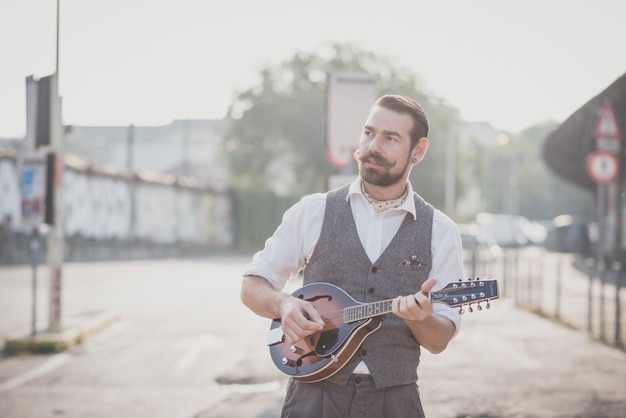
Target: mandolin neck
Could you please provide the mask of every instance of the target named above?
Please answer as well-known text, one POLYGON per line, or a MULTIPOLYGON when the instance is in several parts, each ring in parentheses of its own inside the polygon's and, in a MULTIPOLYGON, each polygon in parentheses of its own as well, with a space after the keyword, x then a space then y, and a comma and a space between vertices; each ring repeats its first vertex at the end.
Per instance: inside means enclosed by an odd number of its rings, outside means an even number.
POLYGON ((389 299, 375 302, 359 304, 357 305, 344 308, 343 318, 345 323, 348 323, 364 319, 370 318, 387 314, 392 312, 392 307, 393 299, 389 299))

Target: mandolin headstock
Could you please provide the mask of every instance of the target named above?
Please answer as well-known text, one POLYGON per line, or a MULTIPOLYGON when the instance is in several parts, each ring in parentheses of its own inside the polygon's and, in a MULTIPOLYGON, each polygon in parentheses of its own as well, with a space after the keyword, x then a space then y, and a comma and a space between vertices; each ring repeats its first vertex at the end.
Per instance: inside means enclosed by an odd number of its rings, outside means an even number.
POLYGON ((451 307, 460 307, 459 312, 464 314, 465 310, 463 307, 467 305, 470 312, 473 312, 475 304, 478 311, 484 309, 480 302, 485 302, 486 309, 489 309, 491 300, 499 298, 498 285, 497 280, 489 278, 485 279, 475 279, 461 280, 449 284, 439 290, 430 293, 429 295, 431 302, 443 303, 451 307))

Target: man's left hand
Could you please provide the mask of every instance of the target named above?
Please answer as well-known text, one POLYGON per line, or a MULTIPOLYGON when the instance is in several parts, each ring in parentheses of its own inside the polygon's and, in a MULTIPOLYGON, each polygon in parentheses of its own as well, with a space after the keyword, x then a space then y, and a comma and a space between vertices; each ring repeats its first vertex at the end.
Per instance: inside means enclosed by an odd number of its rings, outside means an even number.
POLYGON ((400 296, 393 300, 392 305, 392 312, 397 316, 408 321, 421 321, 429 317, 433 314, 433 307, 427 295, 436 284, 437 280, 434 278, 430 278, 423 283, 420 292, 406 296, 400 296))

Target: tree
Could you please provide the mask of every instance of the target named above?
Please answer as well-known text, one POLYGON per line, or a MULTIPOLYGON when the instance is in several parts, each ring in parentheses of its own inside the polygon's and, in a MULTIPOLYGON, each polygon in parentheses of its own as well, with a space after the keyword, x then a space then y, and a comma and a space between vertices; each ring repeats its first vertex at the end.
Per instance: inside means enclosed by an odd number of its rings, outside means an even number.
MULTIPOLYGON (((267 66, 260 71, 260 84, 238 94, 229 109, 228 116, 229 128, 225 136, 224 148, 228 159, 233 187, 242 189, 269 190, 282 195, 300 196, 308 193, 325 191, 328 176, 338 172, 327 160, 324 122, 326 79, 328 72, 335 70, 361 71, 377 76, 377 86, 380 94, 390 93, 405 94, 418 100, 424 107, 431 123, 431 133, 442 138, 458 113, 438 98, 424 91, 421 80, 408 69, 395 65, 388 59, 350 44, 332 44, 324 46, 320 52, 298 52, 289 60, 273 68, 267 66)), ((433 205, 443 201, 439 191, 445 174, 439 154, 443 148, 437 144, 428 151, 436 156, 427 158, 422 175, 430 177, 423 194, 434 196, 433 205)), ((355 132, 355 146, 361 132, 355 132)))
POLYGON ((591 217, 593 206, 593 196, 583 189, 554 174, 547 166, 541 155, 542 143, 556 127, 555 123, 546 122, 532 126, 515 135, 511 135, 508 143, 483 150, 484 156, 482 187, 486 205, 486 211, 498 213, 516 213, 532 219, 551 219, 558 215, 565 213, 585 218, 591 217))
MULTIPOLYGON (((328 177, 339 172, 327 159, 324 121, 325 109, 326 76, 331 71, 360 71, 375 75, 380 94, 391 93, 402 94, 415 98, 423 105, 430 120, 431 132, 434 137, 443 139, 459 113, 433 95, 424 91, 421 80, 409 70, 395 65, 388 59, 350 44, 331 44, 323 46, 318 52, 297 52, 291 59, 273 67, 267 66, 259 71, 259 84, 237 94, 228 111, 226 131, 223 144, 224 157, 228 162, 235 205, 236 246, 247 249, 260 246, 264 238, 270 235, 280 220, 280 216, 288 206, 305 194, 325 191, 328 177)), ((442 154, 445 147, 438 138, 432 145, 420 172, 414 171, 411 177, 419 176, 419 193, 433 204, 442 204, 445 174, 442 154)), ((361 132, 354 132, 355 147, 361 132)))

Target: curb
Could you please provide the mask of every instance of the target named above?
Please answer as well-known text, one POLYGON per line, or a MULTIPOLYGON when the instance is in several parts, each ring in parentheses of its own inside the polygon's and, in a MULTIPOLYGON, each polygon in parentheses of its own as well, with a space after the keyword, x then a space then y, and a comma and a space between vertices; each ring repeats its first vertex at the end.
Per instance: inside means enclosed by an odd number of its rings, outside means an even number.
POLYGON ((9 337, 5 338, 4 352, 8 354, 33 353, 35 354, 54 353, 60 352, 80 343, 111 325, 119 319, 119 315, 113 311, 108 311, 97 314, 92 318, 77 326, 60 332, 41 331, 33 336, 31 333, 22 333, 20 337, 9 337))

